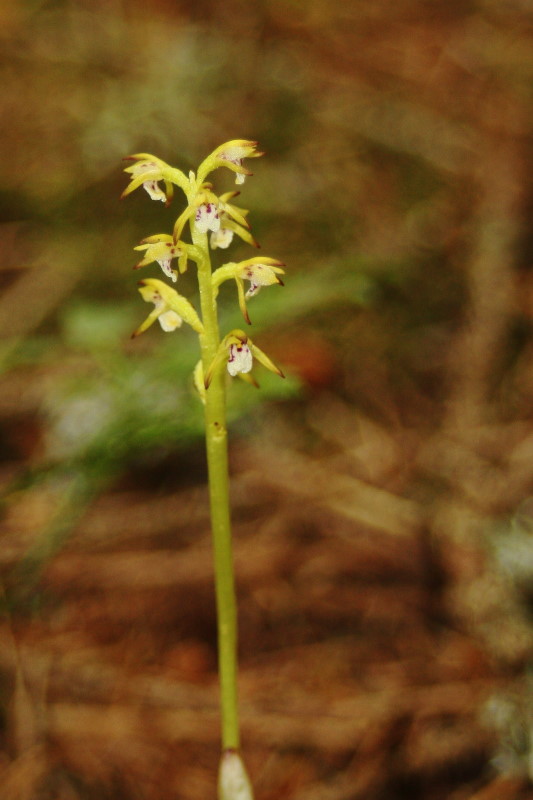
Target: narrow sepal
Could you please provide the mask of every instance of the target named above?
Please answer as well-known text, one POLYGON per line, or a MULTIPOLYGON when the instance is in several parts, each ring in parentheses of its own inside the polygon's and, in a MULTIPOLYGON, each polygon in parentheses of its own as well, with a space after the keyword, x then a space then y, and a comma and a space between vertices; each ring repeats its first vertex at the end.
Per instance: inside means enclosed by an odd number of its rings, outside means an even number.
POLYGON ((283 378, 285 378, 285 376, 281 369, 261 350, 249 340, 249 345, 253 355, 259 362, 269 370, 274 373, 283 378))
POLYGON ((143 245, 159 243, 160 242, 173 242, 173 237, 168 234, 155 234, 142 239, 139 246, 138 246, 133 249, 143 249, 143 245))
POLYGON ((206 390, 208 389, 217 370, 222 368, 228 357, 227 348, 224 341, 220 343, 220 344, 216 354, 204 377, 204 385, 206 390))
POLYGON ((159 317, 162 312, 159 308, 154 308, 153 310, 140 326, 131 334, 131 339, 135 338, 147 330, 159 317))
POLYGON ((238 292, 238 296, 239 306, 245 320, 248 324, 252 324, 247 310, 245 295, 244 286, 243 282, 241 278, 236 277, 236 281, 238 292))
POLYGON ((120 197, 122 199, 141 186, 146 182, 151 181, 156 181, 161 179, 160 171, 154 171, 152 172, 147 172, 139 175, 131 179, 131 180, 127 187, 125 188, 120 197))
POLYGON ((176 243, 181 236, 184 227, 186 223, 196 212, 196 206, 187 206, 177 219, 174 225, 173 234, 173 238, 176 243))
POLYGON ((245 382, 251 385, 255 388, 260 388, 260 385, 255 379, 251 373, 239 373, 236 377, 245 382))

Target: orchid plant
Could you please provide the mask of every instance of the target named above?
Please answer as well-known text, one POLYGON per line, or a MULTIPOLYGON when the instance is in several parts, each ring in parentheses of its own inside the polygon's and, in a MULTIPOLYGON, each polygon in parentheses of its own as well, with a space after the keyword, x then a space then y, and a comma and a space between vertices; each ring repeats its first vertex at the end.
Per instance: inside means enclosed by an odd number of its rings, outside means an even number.
POLYGON ((225 167, 235 173, 235 183, 240 186, 251 173, 243 163, 244 159, 262 156, 253 140, 232 140, 216 148, 200 165, 196 173, 187 174, 150 154, 142 153, 127 157, 133 163, 125 169, 131 179, 122 197, 142 186, 152 200, 170 204, 176 186, 183 191, 188 204, 176 220, 172 232, 148 236, 134 249, 143 253, 136 269, 157 262, 166 276, 174 284, 192 261, 196 267, 200 301, 199 314, 188 299, 163 280, 148 277, 139 282, 142 299, 154 305, 153 310, 131 336, 135 337, 146 331, 157 319, 164 332, 173 332, 185 322, 198 334, 201 357, 194 371, 194 384, 204 408, 211 521, 214 550, 218 632, 218 645, 222 730, 222 753, 219 775, 219 800, 251 800, 252 789, 239 753, 240 741, 237 701, 237 632, 231 532, 226 417, 226 375, 257 385, 251 374, 255 361, 282 377, 283 373, 243 330, 235 329, 221 337, 219 330, 217 299, 221 283, 233 279, 237 285, 238 301, 245 323, 251 324, 246 302, 264 287, 282 285, 283 263, 274 258, 256 257, 235 263, 229 262, 212 271, 210 250, 227 249, 235 236, 258 248, 246 218, 249 212, 230 203, 240 192, 234 190, 217 196, 207 178, 216 168, 225 167), (182 238, 187 226, 190 232, 190 242, 182 238))

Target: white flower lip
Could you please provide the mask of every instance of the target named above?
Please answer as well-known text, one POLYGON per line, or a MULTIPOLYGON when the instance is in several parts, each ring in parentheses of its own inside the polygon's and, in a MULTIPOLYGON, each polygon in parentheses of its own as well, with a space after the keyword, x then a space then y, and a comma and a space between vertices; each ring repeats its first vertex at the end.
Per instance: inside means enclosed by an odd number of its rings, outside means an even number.
POLYGON ((182 325, 183 320, 175 311, 171 310, 167 310, 159 316, 159 322, 162 329, 166 332, 171 332, 175 330, 182 325))
POLYGON ((211 233, 210 242, 211 248, 214 249, 218 248, 223 249, 227 249, 231 243, 234 236, 234 232, 228 228, 221 227, 218 231, 211 233))
POLYGON ((212 202, 201 204, 198 208, 195 215, 195 226, 200 233, 205 233, 209 230, 216 232, 220 230, 220 218, 217 206, 212 202))
POLYGON ((248 345, 244 342, 231 344, 229 348, 229 358, 227 364, 227 369, 230 375, 233 377, 241 373, 247 373, 251 371, 253 364, 253 358, 252 353, 248 345))
POLYGON ((169 258, 160 259, 156 259, 158 264, 160 265, 163 272, 169 277, 170 277, 173 282, 177 282, 177 276, 175 271, 171 268, 172 256, 167 257, 169 258))
POLYGON ((143 187, 149 195, 152 200, 166 202, 166 196, 159 186, 158 182, 154 180, 150 180, 143 183, 143 187))

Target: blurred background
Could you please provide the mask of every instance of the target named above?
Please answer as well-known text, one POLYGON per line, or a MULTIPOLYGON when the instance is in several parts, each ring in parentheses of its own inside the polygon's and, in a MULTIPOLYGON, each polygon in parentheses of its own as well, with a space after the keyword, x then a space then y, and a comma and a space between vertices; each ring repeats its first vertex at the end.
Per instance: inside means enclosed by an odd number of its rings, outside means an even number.
MULTIPOLYGON (((201 413, 190 378, 199 354, 193 331, 164 335, 157 325, 134 342, 128 337, 148 312, 137 292, 134 247, 146 235, 169 231, 182 208, 179 193, 168 210, 139 191, 122 201, 124 155, 148 151, 187 172, 224 140, 254 138, 266 152, 239 197, 264 253, 287 262, 285 287, 265 290, 249 304, 254 340, 287 371, 286 382, 258 369, 259 390, 230 386, 232 493, 240 621, 241 699, 244 751, 259 800, 527 800, 533 775, 531 675, 533 631, 533 376, 532 171, 533 9, 529 0, 419 0, 331 3, 327 0, 194 0, 4 0, 0 9, 1 128, 0 227, 0 564, 0 780, 3 800, 143 800, 213 798, 219 752, 214 601, 201 413)), ((221 290, 223 330, 242 326, 233 285, 221 290)), ((214 255, 215 265, 256 255, 242 242, 214 255)), ((233 175, 223 169, 213 175, 218 192, 234 188, 233 175)), ((197 302, 191 269, 179 289, 197 302)), ((142 275, 162 277, 154 264, 142 275)))

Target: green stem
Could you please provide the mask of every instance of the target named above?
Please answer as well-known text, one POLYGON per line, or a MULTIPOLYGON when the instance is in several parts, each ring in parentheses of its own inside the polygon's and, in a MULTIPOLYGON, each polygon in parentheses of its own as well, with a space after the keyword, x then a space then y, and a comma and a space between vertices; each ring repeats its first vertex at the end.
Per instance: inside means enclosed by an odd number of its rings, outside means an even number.
MULTIPOLYGON (((222 746, 224 750, 240 748, 237 697, 237 626, 230 513, 226 416, 225 379, 224 372, 219 370, 214 376, 206 394, 205 411, 206 442, 211 521, 214 551, 218 639, 218 654, 222 725, 222 746)), ((206 234, 199 234, 191 223, 191 233, 193 242, 200 250, 203 256, 198 264, 198 274, 202 320, 205 332, 200 338, 204 375, 217 352, 220 340, 216 305, 211 284, 211 266, 206 234)))

